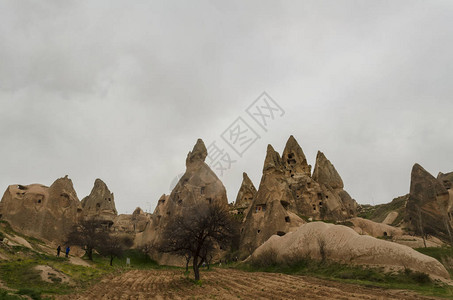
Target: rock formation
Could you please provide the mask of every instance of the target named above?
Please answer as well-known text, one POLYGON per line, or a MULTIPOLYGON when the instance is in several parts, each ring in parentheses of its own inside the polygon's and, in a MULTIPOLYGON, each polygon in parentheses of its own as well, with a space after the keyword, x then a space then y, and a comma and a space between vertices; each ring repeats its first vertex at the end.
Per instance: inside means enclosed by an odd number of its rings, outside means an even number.
POLYGON ((322 152, 318 151, 316 161, 316 163, 313 175, 313 179, 321 186, 322 192, 322 198, 325 203, 322 207, 324 214, 334 219, 341 219, 356 215, 358 205, 344 189, 343 181, 333 165, 325 156, 322 152))
POLYGON ((236 208, 245 208, 249 207, 253 199, 257 192, 257 190, 248 176, 244 171, 243 176, 243 180, 240 188, 236 198, 235 205, 236 208))
POLYGON ((443 184, 446 189, 452 189, 453 187, 453 172, 452 172, 445 174, 441 173, 443 172, 439 172, 437 179, 443 184))
MULTIPOLYGON (((186 161, 186 171, 177 184, 169 196, 164 195, 161 197, 151 218, 150 223, 140 235, 136 239, 137 246, 142 246, 159 242, 162 233, 172 216, 179 216, 184 217, 185 213, 189 208, 198 203, 216 204, 223 206, 228 206, 228 202, 225 188, 222 183, 216 175, 204 161, 207 155, 207 150, 202 140, 199 138, 192 151, 188 153, 186 161)), ((153 258, 161 263, 170 264, 179 264, 179 260, 170 255, 166 254, 153 253, 153 258)))
POLYGON ((291 263, 298 259, 303 259, 309 257, 320 260, 323 259, 331 260, 349 264, 356 264, 389 267, 393 269, 400 269, 408 268, 415 271, 426 273, 434 277, 440 277, 448 279, 449 275, 445 268, 440 262, 433 258, 422 254, 406 246, 378 239, 365 235, 360 235, 350 228, 340 225, 329 224, 322 222, 313 222, 301 226, 294 232, 289 233, 282 237, 274 235, 254 252, 250 259, 259 259, 259 256, 266 253, 266 251, 274 251, 276 254, 276 260, 280 263, 291 263))
POLYGON ((411 181, 409 198, 406 207, 406 221, 410 223, 417 234, 427 234, 437 236, 445 240, 452 241, 452 222, 453 204, 449 192, 444 186, 444 182, 439 180, 434 177, 422 167, 418 164, 415 164, 412 169, 411 176, 411 181))
POLYGON ((1 201, 1 218, 9 222, 14 229, 24 234, 51 241, 63 241, 74 224, 78 221, 82 214, 82 210, 71 180, 66 176, 57 180, 49 187, 38 184, 26 185, 10 185, 5 192, 1 201))
POLYGON ((84 218, 89 219, 96 219, 104 221, 112 224, 114 220, 117 216, 117 211, 115 207, 114 196, 108 188, 106 184, 100 179, 96 179, 93 188, 88 196, 83 199, 81 203, 83 210, 83 214, 84 218))
POLYGON ((263 173, 259 188, 247 213, 241 232, 241 245, 242 255, 248 255, 261 244, 274 234, 282 235, 295 229, 305 222, 300 216, 307 218, 330 220, 343 220, 356 215, 357 209, 357 204, 343 188, 343 183, 337 171, 321 152, 318 152, 314 177, 310 173, 311 167, 307 162, 306 158, 301 148, 293 136, 290 136, 286 144, 282 158, 269 144, 263 168, 263 173))

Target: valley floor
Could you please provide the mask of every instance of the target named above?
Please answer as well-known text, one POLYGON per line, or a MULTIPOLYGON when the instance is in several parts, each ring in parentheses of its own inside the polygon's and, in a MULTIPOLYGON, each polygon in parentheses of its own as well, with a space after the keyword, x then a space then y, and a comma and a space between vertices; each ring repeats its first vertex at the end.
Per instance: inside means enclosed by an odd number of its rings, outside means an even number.
POLYGON ((181 270, 131 270, 120 275, 107 277, 86 291, 76 294, 59 296, 56 298, 62 300, 71 299, 185 299, 408 299, 412 300, 419 299, 439 299, 434 297, 428 297, 406 290, 393 290, 342 283, 309 277, 276 273, 248 272, 232 269, 216 268, 210 271, 201 272, 202 285, 197 285, 183 275, 181 270))

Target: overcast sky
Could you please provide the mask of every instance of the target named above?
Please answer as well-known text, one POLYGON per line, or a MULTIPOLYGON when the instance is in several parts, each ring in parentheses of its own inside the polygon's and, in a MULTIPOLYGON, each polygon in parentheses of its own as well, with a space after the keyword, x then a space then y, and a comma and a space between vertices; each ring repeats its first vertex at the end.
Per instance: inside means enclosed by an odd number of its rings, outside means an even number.
POLYGON ((433 174, 453 171, 452 138, 453 108, 453 1, 168 1, 32 1, 0 0, 0 188, 4 190, 11 184, 50 183, 67 174, 71 178, 80 199, 88 195, 97 177, 103 179, 114 194, 118 212, 131 214, 137 205, 148 211, 153 210, 161 194, 168 193, 174 177, 185 171, 185 158, 199 137, 208 145, 215 141, 236 162, 220 177, 228 191, 229 202, 234 201, 245 170, 258 188, 267 144, 271 144, 281 153, 289 136, 295 136, 313 167, 317 150, 323 151, 342 176, 347 191, 360 203, 384 203, 409 192, 411 166, 417 161, 433 174), (220 136, 239 116, 261 137, 239 157, 220 136), (284 111, 268 121, 265 132, 245 111, 265 90, 284 111))

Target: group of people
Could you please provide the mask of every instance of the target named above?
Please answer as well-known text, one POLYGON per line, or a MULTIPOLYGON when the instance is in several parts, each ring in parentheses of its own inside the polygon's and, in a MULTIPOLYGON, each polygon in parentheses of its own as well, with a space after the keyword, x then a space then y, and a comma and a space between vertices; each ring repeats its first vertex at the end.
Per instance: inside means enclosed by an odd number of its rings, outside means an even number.
MULTIPOLYGON (((65 257, 68 258, 69 256, 70 248, 68 245, 65 250, 65 257)), ((61 250, 61 246, 59 245, 58 244, 57 251, 57 257, 61 256, 60 255, 61 250)))

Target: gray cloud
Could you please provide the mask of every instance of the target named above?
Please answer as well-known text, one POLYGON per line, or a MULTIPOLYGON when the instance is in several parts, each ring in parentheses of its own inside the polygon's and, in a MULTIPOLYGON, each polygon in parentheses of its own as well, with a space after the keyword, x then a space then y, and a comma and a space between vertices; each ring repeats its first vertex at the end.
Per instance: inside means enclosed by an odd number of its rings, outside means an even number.
POLYGON ((51 183, 57 178, 67 174, 72 178, 80 198, 88 194, 96 177, 101 177, 115 194, 119 212, 132 212, 136 206, 153 209, 160 195, 167 192, 174 177, 184 170, 185 157, 199 136, 208 144, 215 140, 228 149, 218 136, 239 116, 247 117, 244 110, 263 91, 267 91, 286 111, 285 116, 270 124, 267 134, 255 125, 261 137, 232 167, 222 178, 230 201, 234 200, 242 178, 241 173, 247 171, 255 184, 259 184, 266 146, 270 142, 280 153, 289 135, 295 135, 313 165, 317 150, 322 150, 335 165, 345 181, 347 190, 361 203, 381 203, 408 192, 412 163, 419 162, 432 173, 452 171, 452 102, 453 4, 449 1, 292 1, 136 1, 132 3, 119 1, 82 2, 78 1, 1 1, 0 7, 0 136, 3 142, 0 151, 0 187, 15 183, 51 183))

